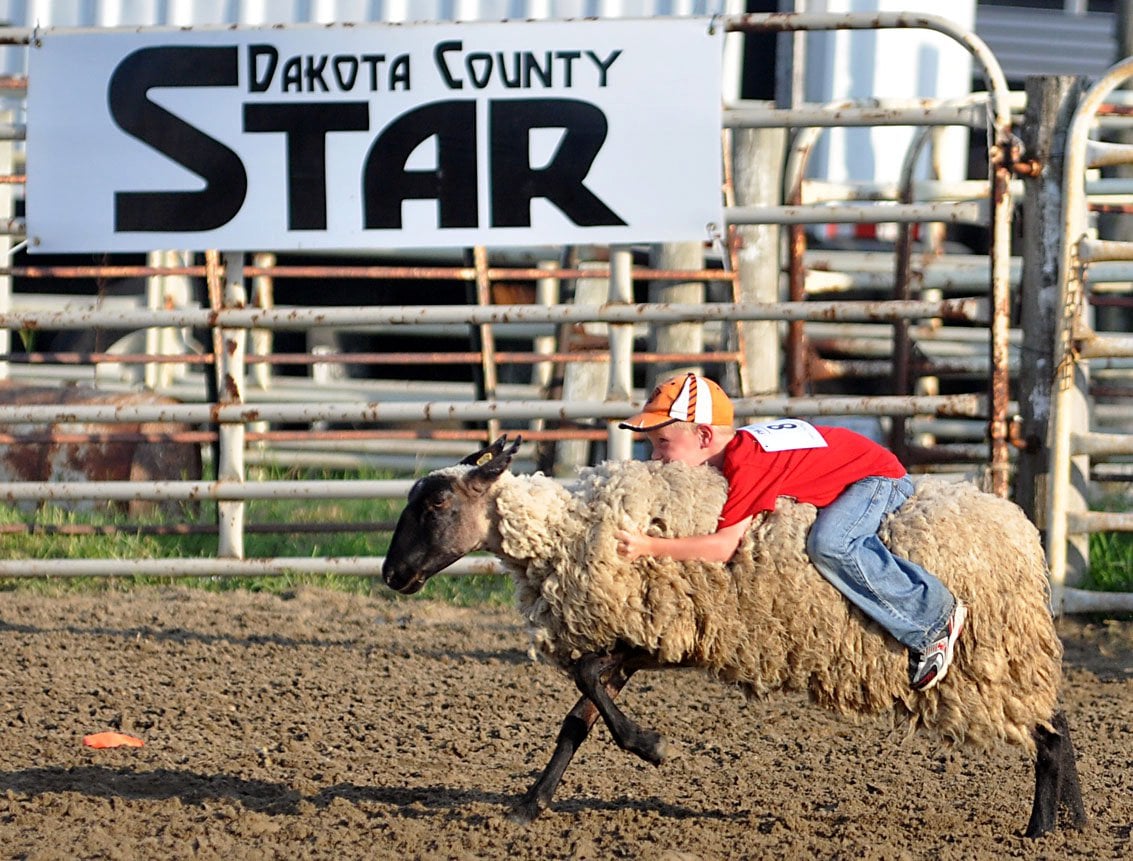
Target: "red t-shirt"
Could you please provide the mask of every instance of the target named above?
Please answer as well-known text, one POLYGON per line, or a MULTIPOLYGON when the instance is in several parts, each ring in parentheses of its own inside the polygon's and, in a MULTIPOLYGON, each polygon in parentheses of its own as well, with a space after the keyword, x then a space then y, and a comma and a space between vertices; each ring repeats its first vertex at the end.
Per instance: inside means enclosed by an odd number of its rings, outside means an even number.
POLYGON ((821 507, 829 504, 848 486, 865 477, 879 476, 897 479, 906 476, 906 470, 893 453, 864 436, 843 428, 815 426, 827 443, 826 447, 769 452, 764 450, 751 433, 739 431, 726 447, 721 470, 729 485, 728 495, 719 519, 719 528, 730 526, 758 513, 774 510, 777 497, 785 496, 821 507))

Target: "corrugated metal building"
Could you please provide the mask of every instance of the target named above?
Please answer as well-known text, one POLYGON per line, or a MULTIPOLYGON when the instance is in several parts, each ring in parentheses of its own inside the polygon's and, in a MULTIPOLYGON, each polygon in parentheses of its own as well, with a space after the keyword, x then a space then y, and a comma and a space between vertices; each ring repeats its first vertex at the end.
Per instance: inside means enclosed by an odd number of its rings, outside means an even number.
POLYGON ((976 32, 988 45, 1000 63, 1013 88, 1020 88, 1028 75, 1084 75, 1098 79, 1118 58, 1115 3, 1102 4, 1056 0, 1056 2, 1014 3, 977 3, 976 32))
MULTIPOLYGON (((781 0, 777 3, 739 0, 0 0, 0 21, 16 27, 177 26, 232 23, 243 25, 383 21, 538 19, 592 17, 645 17, 657 15, 706 15, 796 8, 820 12, 828 6, 823 0, 781 0)), ((1115 15, 1116 2, 1087 2, 1083 0, 984 0, 977 4, 976 32, 991 47, 1011 81, 1020 84, 1028 74, 1082 74, 1097 78, 1116 60, 1115 15)), ((4 59, 3 66, 6 72, 22 71, 19 60, 4 59)))
MULTIPOLYGON (((189 26, 232 24, 248 26, 280 24, 448 21, 523 19, 543 20, 599 17, 706 16, 744 12, 744 0, 0 0, 0 23, 11 27, 72 28, 100 27, 189 26)), ((0 74, 26 74, 26 53, 9 49, 0 53, 0 74)), ((725 58, 725 81, 738 81, 739 40, 730 38, 725 58)))

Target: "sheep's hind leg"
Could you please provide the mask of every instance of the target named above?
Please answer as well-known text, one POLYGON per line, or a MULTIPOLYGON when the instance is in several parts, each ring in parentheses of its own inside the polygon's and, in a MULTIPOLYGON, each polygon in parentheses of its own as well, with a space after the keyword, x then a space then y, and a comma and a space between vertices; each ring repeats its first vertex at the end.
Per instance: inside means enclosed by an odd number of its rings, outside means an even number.
POLYGON ((1068 810, 1071 827, 1080 828, 1085 824, 1086 816, 1081 797, 1074 749, 1070 736, 1068 723, 1063 713, 1057 711, 1051 721, 1055 731, 1038 728, 1034 731, 1036 746, 1035 781, 1035 793, 1032 811, 1025 835, 1032 838, 1039 837, 1056 828, 1060 805, 1068 810))
MULTIPOLYGON (((574 664, 574 675, 577 687, 593 703, 604 720, 618 746, 655 765, 659 765, 665 759, 667 745, 665 739, 655 731, 643 729, 616 706, 614 698, 607 693, 607 688, 619 677, 625 676, 628 653, 617 651, 608 654, 586 655, 574 664), (608 678, 610 682, 603 682, 603 675, 608 678)), ((618 689, 625 684, 624 679, 618 689)))
MULTIPOLYGON (((599 716, 598 709, 588 696, 582 696, 564 719, 558 736, 554 753, 540 776, 514 808, 508 817, 514 821, 524 823, 531 822, 548 806, 575 752, 588 735, 599 716)), ((610 697, 616 696, 634 673, 632 669, 615 675, 605 684, 610 697)))
POLYGON ((1081 796, 1081 792, 1076 762, 1076 753, 1072 742, 1068 720, 1063 712, 1057 712, 1053 719, 1053 725, 1061 737, 1058 791, 1059 806, 1067 813, 1069 826, 1078 830, 1085 826, 1087 818, 1081 796))

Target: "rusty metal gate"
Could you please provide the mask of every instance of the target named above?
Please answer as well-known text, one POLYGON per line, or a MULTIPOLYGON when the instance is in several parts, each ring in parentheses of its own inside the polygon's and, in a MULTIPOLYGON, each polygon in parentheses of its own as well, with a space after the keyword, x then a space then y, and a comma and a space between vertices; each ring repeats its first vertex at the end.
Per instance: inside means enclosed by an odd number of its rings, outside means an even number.
MULTIPOLYGON (((1133 450, 1133 427, 1127 407, 1103 427, 1105 408, 1126 397, 1133 340, 1126 332, 1098 330, 1093 313, 1102 303, 1130 308, 1130 284, 1133 280, 1133 241, 1102 238, 1097 214, 1107 209, 1091 203, 1086 184, 1092 170, 1133 163, 1133 145, 1097 140, 1099 113, 1115 111, 1106 101, 1115 90, 1133 77, 1133 59, 1116 64, 1080 99, 1067 135, 1060 228, 1059 297, 1054 361, 1056 369, 1055 385, 1051 394, 1049 499, 1046 512, 1047 552, 1050 565, 1054 608, 1059 612, 1127 612, 1133 610, 1133 593, 1094 592, 1080 588, 1089 563, 1089 535, 1094 532, 1133 532, 1133 513, 1090 511, 1099 481, 1115 476, 1096 475, 1099 465, 1110 464, 1127 473, 1133 450), (1108 382, 1108 392, 1098 386, 1100 375, 1108 382)), ((1130 213, 1129 180, 1112 180, 1108 211, 1130 213)), ((1133 115, 1128 102, 1118 113, 1133 115)))
MULTIPOLYGON (((157 249, 144 263, 54 264, 31 261, 1 269, 0 331, 20 334, 23 351, 8 342, 3 369, 13 382, 45 390, 80 383, 92 396, 53 403, 12 396, 0 409, 9 460, 24 463, 47 447, 90 445, 98 457, 111 444, 215 449, 215 478, 179 477, 18 478, 3 485, 9 504, 69 501, 217 501, 216 554, 208 558, 130 559, 129 573, 168 576, 266 575, 296 572, 374 575, 383 560, 373 556, 245 558, 245 502, 266 498, 339 499, 405 496, 411 480, 259 480, 250 465, 296 462, 365 463, 368 456, 408 451, 419 467, 426 446, 450 461, 506 428, 536 442, 600 441, 604 457, 631 457, 633 439, 615 425, 643 399, 650 367, 709 366, 730 382, 739 415, 865 416, 884 421, 897 446, 923 467, 973 473, 1000 495, 1008 492, 1011 342, 1009 323, 1012 159, 1016 153, 1010 97, 998 65, 981 41, 941 17, 884 13, 865 15, 744 15, 714 21, 734 33, 850 29, 929 29, 961 44, 979 65, 990 91, 958 102, 803 105, 792 110, 739 102, 725 109, 726 165, 744 171, 730 150, 742 131, 793 130, 795 144, 781 167, 783 183, 752 196, 727 182, 724 230, 708 262, 695 266, 650 266, 645 248, 565 249, 556 260, 497 262, 487 249, 470 249, 461 263, 378 265, 330 260, 286 264, 255 250, 196 258, 157 249), (806 178, 806 154, 820 129, 855 124, 911 125, 922 128, 898 188, 829 188, 806 178), (285 280, 464 284, 467 301, 444 305, 276 306, 272 290, 285 280), (960 125, 988 135, 988 180, 949 186, 913 179, 913 163, 937 126, 960 125), (472 334, 471 350, 326 350, 312 334, 330 332, 450 334, 455 330, 472 334), (808 250, 806 224, 898 224, 895 254, 808 250), (456 386, 340 379, 335 368, 471 363, 477 382, 456 386), (12 294, 11 282, 55 284, 80 279, 145 278, 147 294, 135 299, 12 294), (950 255, 937 246, 915 251, 913 225, 976 223, 989 235, 989 256, 950 255), (127 332, 106 349, 36 350, 37 332, 127 332), (711 302, 638 302, 644 284, 705 283, 711 302), (649 348, 658 328, 698 323, 708 339, 687 353, 649 348), (600 390, 564 387, 554 396, 547 378, 583 366, 604 366, 600 390), (771 298, 745 279, 745 253, 755 249, 774 261, 771 298), (785 391, 755 385, 754 363, 779 365, 779 328, 785 335, 785 391), (308 350, 281 353, 271 338, 297 332, 309 335, 308 350), (880 379, 893 393, 866 395, 854 390, 862 378, 880 379), (204 283, 207 302, 185 299, 185 279, 204 283), (531 367, 531 379, 516 383, 499 374, 506 367, 531 367), (271 372, 283 364, 305 368, 309 375, 290 378, 271 372), (955 376, 948 394, 917 383, 955 376), (837 380, 841 392, 816 391, 822 380, 837 380), (524 349, 500 349, 504 339, 529 345, 524 349), (825 298, 847 290, 870 298, 825 298)), ((0 560, 0 577, 122 575, 122 561, 65 558, 0 560)), ((27 31, 6 31, 0 42, 17 48, 29 39, 27 31)), ((20 185, 19 156, 5 173, 7 190, 20 185)), ((467 560, 453 570, 494 570, 486 560, 467 560)), ((16 121, 0 132, 18 142, 23 129, 16 121)), ((18 116, 20 80, 6 90, 18 116)), ((18 239, 23 225, 13 216, 7 235, 18 239)))

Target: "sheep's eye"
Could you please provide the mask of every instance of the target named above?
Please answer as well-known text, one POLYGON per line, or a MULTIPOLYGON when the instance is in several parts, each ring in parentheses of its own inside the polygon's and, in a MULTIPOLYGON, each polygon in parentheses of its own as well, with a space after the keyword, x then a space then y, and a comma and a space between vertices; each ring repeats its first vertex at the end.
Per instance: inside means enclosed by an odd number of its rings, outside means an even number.
POLYGON ((428 499, 426 505, 429 510, 443 510, 451 505, 452 498, 451 494, 446 493, 436 495, 428 499))

